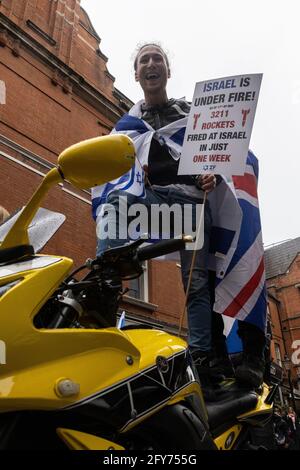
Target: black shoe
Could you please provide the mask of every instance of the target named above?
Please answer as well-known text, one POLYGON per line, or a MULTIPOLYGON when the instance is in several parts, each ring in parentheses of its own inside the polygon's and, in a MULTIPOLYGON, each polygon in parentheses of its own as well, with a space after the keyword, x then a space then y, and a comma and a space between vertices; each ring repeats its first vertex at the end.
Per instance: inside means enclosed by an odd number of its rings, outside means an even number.
POLYGON ((192 357, 195 365, 198 371, 200 378, 204 375, 210 377, 211 381, 215 383, 220 382, 225 379, 230 377, 234 377, 234 371, 229 357, 217 357, 211 352, 205 352, 200 350, 192 351, 192 357))
POLYGON ((227 356, 221 357, 216 357, 214 361, 213 360, 212 370, 215 374, 217 376, 222 377, 222 380, 235 377, 235 372, 233 368, 233 366, 230 359, 228 355, 227 356))
POLYGON ((215 398, 214 387, 210 376, 211 370, 210 365, 211 367, 212 354, 208 351, 195 350, 191 354, 192 359, 195 367, 198 374, 199 382, 200 382, 204 400, 213 401, 215 398))
POLYGON ((191 353, 194 364, 196 367, 200 376, 204 375, 211 376, 212 369, 215 361, 215 356, 210 351, 206 351, 196 350, 191 353))
POLYGON ((244 355, 242 364, 237 367, 235 373, 236 379, 244 384, 252 387, 255 389, 262 385, 264 377, 265 361, 257 356, 251 355, 244 355))
POLYGON ((215 388, 218 384, 224 380, 224 373, 220 366, 217 365, 217 360, 212 352, 205 352, 198 350, 197 351, 193 351, 192 355, 193 361, 197 371, 201 385, 203 396, 205 401, 211 402, 216 400, 216 393, 215 388))

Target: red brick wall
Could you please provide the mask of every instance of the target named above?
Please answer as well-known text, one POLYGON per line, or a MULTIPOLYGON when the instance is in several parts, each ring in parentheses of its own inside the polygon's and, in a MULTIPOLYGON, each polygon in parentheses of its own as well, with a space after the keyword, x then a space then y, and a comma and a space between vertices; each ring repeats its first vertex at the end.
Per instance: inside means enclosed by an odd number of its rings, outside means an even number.
MULTIPOLYGON (((185 298, 181 280, 181 272, 174 261, 160 261, 156 260, 151 263, 149 275, 149 287, 151 302, 158 305, 158 311, 154 313, 163 321, 176 324, 178 323, 182 313, 185 298)), ((186 326, 186 314, 183 325, 186 326)))
MULTIPOLYGON (((21 42, 18 48, 18 53, 12 53, 16 47, 15 37, 8 32, 6 43, 0 49, 0 80, 5 80, 7 92, 7 103, 0 106, 0 134, 49 162, 55 163, 58 155, 63 149, 75 142, 98 135, 107 134, 115 122, 105 108, 105 104, 100 105, 85 99, 79 85, 74 86, 59 70, 42 59, 31 49, 21 42)), ((56 57, 80 75, 82 83, 91 85, 120 116, 124 112, 113 92, 113 77, 109 74, 106 64, 107 60, 99 50, 99 42, 88 17, 75 0, 67 0, 63 2, 54 2, 35 0, 19 1, 3 0, 0 4, 0 12, 4 14, 25 33, 35 40, 45 54, 51 58, 56 57), (56 41, 56 45, 52 45, 25 22, 29 19, 43 32, 56 41)), ((86 258, 94 256, 96 243, 94 223, 91 217, 91 206, 57 187, 53 189, 42 205, 47 208, 67 214, 67 221, 47 247, 49 253, 62 254, 74 258, 75 264, 81 264, 86 258)), ((184 297, 179 269, 172 262, 164 263, 156 261, 150 264, 149 273, 149 301, 158 305, 158 310, 148 316, 170 323, 178 323, 182 310, 184 297)), ((0 201, 9 211, 13 211, 25 203, 42 178, 29 169, 0 155, 1 197, 0 201)), ((39 171, 46 172, 45 168, 40 167, 3 144, 0 150, 39 171)), ((81 196, 88 198, 87 194, 76 191, 81 196)))
MULTIPOLYGON (((73 259, 76 265, 80 265, 89 257, 93 257, 95 252, 96 241, 93 221, 91 219, 91 207, 89 203, 85 203, 64 191, 61 186, 55 186, 49 193, 43 202, 41 206, 67 215, 67 220, 55 235, 43 251, 52 254, 67 256, 73 259)), ((1 157, 1 203, 11 212, 20 207, 29 199, 34 189, 40 184, 42 177, 32 171, 24 169, 19 163, 11 161, 1 157)))
MULTIPOLYGON (((70 145, 81 140, 108 133, 113 126, 116 119, 124 113, 117 98, 113 94, 113 79, 108 72, 106 66, 106 58, 96 53, 99 43, 87 16, 76 0, 67 0, 63 2, 52 2, 40 0, 1 0, 0 12, 13 22, 20 38, 17 55, 15 51, 16 39, 9 29, 5 30, 5 40, 0 49, 0 79, 6 83, 6 105, 0 105, 0 134, 22 147, 25 152, 30 151, 47 162, 55 163, 60 152, 70 145), (61 62, 55 62, 55 57, 66 64, 73 67, 74 73, 81 74, 82 80, 74 89, 55 64, 61 66, 61 62), (79 87, 86 81, 95 88, 90 88, 98 97, 98 102, 85 98, 84 90, 79 87), (31 21, 43 32, 56 41, 56 45, 51 45, 45 38, 28 26, 27 20, 31 21), (28 47, 23 41, 27 39, 27 34, 37 42, 28 47), (115 119, 106 109, 106 105, 115 111, 115 119), (51 62, 40 59, 45 55, 51 62)), ((44 207, 66 213, 68 220, 50 244, 48 250, 52 253, 62 254, 74 258, 76 265, 95 254, 95 229, 91 214, 91 205, 63 191, 59 187, 54 189, 43 203, 44 207)), ((46 173, 46 169, 23 157, 21 152, 17 152, 2 143, 0 150, 26 164, 27 168, 0 155, 1 196, 0 201, 9 211, 13 211, 25 203, 41 179, 31 168, 46 173)), ((74 192, 89 200, 89 195, 75 189, 74 192)))
POLYGON ((67 95, 60 89, 52 85, 48 74, 34 66, 34 58, 28 57, 28 53, 22 51, 22 57, 15 58, 7 46, 1 52, 0 75, 6 83, 6 105, 1 107, 1 122, 7 127, 0 129, 2 133, 26 148, 51 161, 56 161, 56 155, 71 143, 70 136, 71 95, 67 95))
POLYGON ((2 123, 6 126, 5 135, 30 150, 54 162, 56 161, 56 155, 68 146, 83 139, 106 133, 114 124, 80 97, 70 93, 64 93, 61 86, 54 86, 51 81, 51 71, 37 61, 27 50, 22 50, 20 58, 13 56, 9 47, 1 48, 0 65, 0 77, 6 84, 6 95, 7 103, 0 108, 0 116, 2 123), (98 121, 103 122, 104 126, 99 125, 98 121))
MULTIPOLYGON (((267 284, 268 286, 268 290, 274 293, 280 302, 279 312, 281 317, 283 333, 288 355, 291 358, 293 352, 292 345, 293 341, 300 340, 300 288, 295 286, 300 285, 300 255, 299 253, 292 263, 287 273, 277 277, 269 279, 267 284)), ((293 377, 296 378, 295 366, 292 370, 293 377)))
MULTIPOLYGON (((269 312, 272 331, 271 352, 271 358, 278 363, 277 357, 275 351, 275 343, 279 344, 281 360, 283 360, 285 355, 285 349, 283 337, 281 327, 280 318, 280 314, 278 302, 277 302, 270 297, 268 297, 268 310, 269 312)), ((278 364, 281 365, 283 364, 278 364)))
POLYGON ((89 82, 104 93, 112 101, 116 101, 113 95, 113 85, 114 79, 107 71, 105 55, 95 53, 99 48, 99 40, 85 11, 80 7, 80 3, 76 0, 55 1, 43 0, 2 0, 0 7, 0 11, 21 28, 34 39, 43 45, 43 47, 56 56, 62 61, 84 77, 89 82), (56 44, 52 44, 40 33, 44 33, 54 40, 56 44), (27 24, 28 20, 41 31, 39 33, 27 24))

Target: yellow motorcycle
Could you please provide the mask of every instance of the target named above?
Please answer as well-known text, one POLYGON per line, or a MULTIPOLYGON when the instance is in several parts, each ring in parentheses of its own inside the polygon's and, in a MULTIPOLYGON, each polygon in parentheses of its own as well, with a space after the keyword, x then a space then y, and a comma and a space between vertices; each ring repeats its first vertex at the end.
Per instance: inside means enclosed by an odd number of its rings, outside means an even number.
POLYGON ((256 391, 242 389, 232 380, 224 382, 216 391, 216 401, 209 403, 204 402, 200 383, 185 341, 162 331, 138 325, 121 328, 116 327, 116 314, 122 287, 120 280, 140 275, 142 261, 185 247, 186 238, 159 242, 154 246, 141 246, 143 239, 106 252, 100 257, 85 264, 86 276, 78 280, 71 272, 72 260, 59 255, 53 256, 36 253, 29 241, 29 228, 44 195, 52 186, 67 180, 76 187, 84 189, 112 180, 128 171, 134 162, 135 154, 132 142, 128 137, 119 134, 84 141, 65 150, 58 158, 58 166, 50 171, 23 210, 10 226, 0 245, 0 398, 0 449, 57 449, 96 450, 225 449, 260 448, 266 442, 260 438, 270 421, 275 390, 265 385, 256 391))

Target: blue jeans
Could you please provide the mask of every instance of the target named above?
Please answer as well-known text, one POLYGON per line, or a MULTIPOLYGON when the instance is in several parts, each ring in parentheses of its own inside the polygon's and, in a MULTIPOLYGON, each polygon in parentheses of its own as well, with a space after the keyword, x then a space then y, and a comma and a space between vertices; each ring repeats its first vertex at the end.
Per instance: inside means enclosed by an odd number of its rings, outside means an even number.
MULTIPOLYGON (((202 248, 197 251, 187 304, 188 320, 188 327, 189 331, 188 338, 189 346, 191 350, 209 351, 211 348, 211 321, 212 315, 208 279, 208 257, 211 226, 211 213, 208 201, 205 202, 204 222, 204 244, 202 248)), ((102 223, 114 227, 117 236, 113 238, 98 239, 97 256, 109 248, 120 246, 128 241, 128 236, 121 233, 124 228, 124 224, 130 224, 131 218, 124 213, 130 205, 139 203, 149 208, 154 204, 166 204, 170 206, 178 203, 181 207, 186 204, 191 204, 195 210, 196 204, 201 201, 196 198, 186 195, 175 189, 161 187, 156 189, 146 189, 146 197, 143 199, 119 190, 110 193, 106 202, 115 208, 115 214, 107 212, 102 219, 102 223), (127 196, 127 206, 122 206, 123 203, 119 196, 127 196)), ((187 287, 193 251, 191 250, 182 250, 180 253, 182 278, 184 289, 187 287)), ((193 210, 193 230, 195 231, 196 214, 193 210)), ((171 235, 172 237, 173 227, 171 227, 171 235)))

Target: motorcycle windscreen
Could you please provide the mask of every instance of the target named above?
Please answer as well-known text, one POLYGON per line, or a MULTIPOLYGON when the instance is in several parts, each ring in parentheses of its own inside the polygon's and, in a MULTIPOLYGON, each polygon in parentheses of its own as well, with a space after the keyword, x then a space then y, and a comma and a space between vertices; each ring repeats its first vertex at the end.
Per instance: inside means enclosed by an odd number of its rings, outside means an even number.
MULTIPOLYGON (((36 253, 40 251, 53 236, 64 222, 67 217, 63 214, 56 212, 43 208, 39 208, 35 216, 30 224, 28 232, 30 244, 33 246, 36 253)), ((0 242, 2 242, 6 235, 17 219, 21 213, 23 208, 17 212, 3 222, 0 226, 0 242)))

